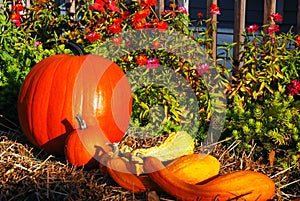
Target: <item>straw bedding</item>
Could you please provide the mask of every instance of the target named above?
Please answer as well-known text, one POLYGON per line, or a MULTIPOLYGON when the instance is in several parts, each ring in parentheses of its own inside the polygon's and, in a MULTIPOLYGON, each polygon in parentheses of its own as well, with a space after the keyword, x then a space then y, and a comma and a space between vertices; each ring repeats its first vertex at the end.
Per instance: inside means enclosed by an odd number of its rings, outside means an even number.
MULTIPOLYGON (((0 127, 0 201, 13 200, 26 200, 31 201, 38 200, 74 200, 78 201, 93 200, 156 200, 157 196, 161 200, 176 200, 166 194, 151 192, 139 194, 134 194, 125 190, 120 187, 110 178, 102 175, 98 169, 92 170, 77 169, 68 164, 63 157, 52 156, 32 146, 20 131, 12 130, 1 131, 0 127)), ((262 159, 254 160, 251 154, 239 156, 235 153, 234 149, 238 142, 234 142, 231 146, 225 147, 220 144, 215 146, 212 155, 216 156, 220 161, 222 165, 221 174, 243 169, 244 170, 253 170, 262 172, 268 175, 275 181, 277 188, 274 200, 290 200, 298 195, 299 197, 300 187, 299 182, 300 174, 296 170, 292 168, 284 170, 277 167, 270 168, 268 164, 264 163, 262 159)), ((141 146, 151 146, 151 143, 157 143, 161 141, 163 137, 158 137, 150 141, 144 140, 137 141, 133 138, 126 138, 126 144, 130 144, 136 147, 141 146)), ((199 152, 201 147, 197 146, 194 152, 199 152)))

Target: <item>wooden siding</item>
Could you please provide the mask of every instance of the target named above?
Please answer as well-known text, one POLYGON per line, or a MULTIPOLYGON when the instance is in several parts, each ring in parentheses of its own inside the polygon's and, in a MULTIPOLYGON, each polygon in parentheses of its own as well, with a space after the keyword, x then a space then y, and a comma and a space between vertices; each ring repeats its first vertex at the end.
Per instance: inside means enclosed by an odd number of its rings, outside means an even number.
MULTIPOLYGON (((298 0, 278 0, 276 6, 276 12, 277 12, 283 15, 283 21, 280 26, 281 26, 281 31, 285 32, 289 30, 292 25, 293 27, 292 31, 296 32, 297 22, 297 18, 298 0)), ((245 25, 247 26, 252 24, 256 24, 260 26, 263 25, 264 13, 264 0, 246 0, 246 12, 245 25)), ((218 18, 218 27, 223 28, 234 28, 234 0, 225 0, 221 1, 217 1, 221 11, 221 15, 218 18)), ((190 15, 192 19, 197 19, 197 13, 201 12, 205 14, 206 12, 206 0, 190 0, 190 15)))

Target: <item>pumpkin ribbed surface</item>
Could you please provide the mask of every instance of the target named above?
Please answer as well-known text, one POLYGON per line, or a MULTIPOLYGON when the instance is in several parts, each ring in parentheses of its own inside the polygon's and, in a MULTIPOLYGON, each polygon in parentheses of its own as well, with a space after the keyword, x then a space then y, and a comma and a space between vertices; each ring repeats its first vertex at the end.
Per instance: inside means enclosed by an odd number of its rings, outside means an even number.
POLYGON ((27 76, 20 90, 18 102, 18 109, 20 124, 24 133, 30 141, 32 143, 50 153, 57 154, 64 154, 64 143, 66 138, 69 133, 78 127, 75 120, 75 114, 81 114, 89 125, 93 125, 98 124, 109 141, 114 142, 120 141, 124 134, 124 129, 129 122, 131 109, 129 92, 130 86, 126 79, 122 70, 114 63, 101 57, 94 55, 79 56, 61 55, 55 55, 47 58, 36 64, 27 76), (118 90, 117 96, 113 97, 115 88, 122 78, 122 82, 123 90, 118 90), (115 116, 120 115, 117 120, 119 122, 115 122, 115 116), (115 101, 123 96, 123 100, 115 101), (82 76, 77 76, 83 70, 82 76), (90 87, 96 83, 96 87, 90 87), (99 119, 96 122, 92 119, 99 119), (85 68, 88 71, 84 73, 85 68))

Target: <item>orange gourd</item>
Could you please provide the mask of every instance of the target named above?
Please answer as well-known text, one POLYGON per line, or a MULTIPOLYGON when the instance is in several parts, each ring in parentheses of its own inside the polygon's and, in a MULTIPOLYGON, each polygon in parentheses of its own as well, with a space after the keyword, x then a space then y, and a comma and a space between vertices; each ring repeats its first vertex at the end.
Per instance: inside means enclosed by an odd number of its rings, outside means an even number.
POLYGON ((144 192, 148 189, 147 188, 139 177, 135 174, 135 170, 129 166, 128 165, 124 159, 120 157, 116 157, 118 158, 112 158, 108 160, 107 161, 106 165, 107 169, 107 172, 114 181, 122 187, 128 190, 128 191, 137 193, 144 192))
POLYGON ((201 154, 193 153, 195 154, 186 155, 178 158, 171 163, 167 165, 167 168, 170 172, 172 174, 188 183, 192 184, 196 184, 207 180, 218 175, 219 173, 221 164, 220 163, 216 158, 211 155, 205 154, 201 154))
POLYGON ((151 156, 144 159, 144 169, 149 172, 148 176, 164 190, 169 194, 181 200, 188 201, 197 201, 195 200, 208 201, 216 200, 222 201, 231 200, 265 201, 270 199, 274 196, 275 190, 275 184, 269 177, 261 173, 250 171, 239 171, 232 173, 222 175, 202 185, 198 185, 190 184, 172 174, 157 158, 151 156))

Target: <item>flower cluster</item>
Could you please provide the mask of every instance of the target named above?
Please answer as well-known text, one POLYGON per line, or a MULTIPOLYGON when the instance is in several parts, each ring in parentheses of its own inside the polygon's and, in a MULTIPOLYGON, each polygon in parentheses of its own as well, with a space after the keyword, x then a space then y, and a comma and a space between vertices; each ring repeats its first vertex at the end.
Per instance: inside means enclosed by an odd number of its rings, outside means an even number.
POLYGON ((18 0, 14 6, 12 8, 12 12, 10 16, 10 20, 17 26, 21 26, 21 23, 22 17, 20 13, 20 12, 25 10, 24 6, 22 5, 22 1, 20 1, 18 0))
POLYGON ((111 11, 118 12, 120 11, 118 7, 117 8, 117 3, 113 0, 96 0, 94 4, 89 7, 90 10, 95 10, 100 12, 104 12, 106 8, 107 9, 111 11))
MULTIPOLYGON (((164 21, 157 18, 152 17, 153 13, 152 6, 156 6, 156 0, 141 0, 137 7, 135 7, 139 9, 129 9, 121 5, 118 1, 110 0, 96 0, 94 4, 89 7, 89 10, 94 13, 95 19, 96 22, 92 22, 95 24, 90 24, 84 27, 86 32, 85 37, 90 43, 112 36, 119 33, 123 31, 123 29, 130 28, 130 25, 133 29, 154 28, 164 30, 168 29, 168 23, 164 21)), ((119 44, 120 40, 112 42, 115 44, 119 44)), ((184 10, 180 11, 184 13, 184 10)))
MULTIPOLYGON (((282 22, 283 19, 281 14, 277 13, 273 13, 268 16, 268 20, 271 22, 267 27, 266 29, 267 33, 271 35, 275 33, 275 32, 279 32, 280 30, 279 25, 276 24, 276 22, 282 22)), ((259 26, 255 24, 254 24, 252 25, 251 25, 246 28, 248 33, 254 33, 258 31, 259 30, 259 26)))
POLYGON ((144 66, 145 64, 146 68, 150 69, 154 69, 158 68, 158 67, 160 63, 158 59, 156 58, 149 58, 143 54, 142 54, 138 55, 138 56, 136 60, 136 62, 138 65, 142 65, 144 66))

